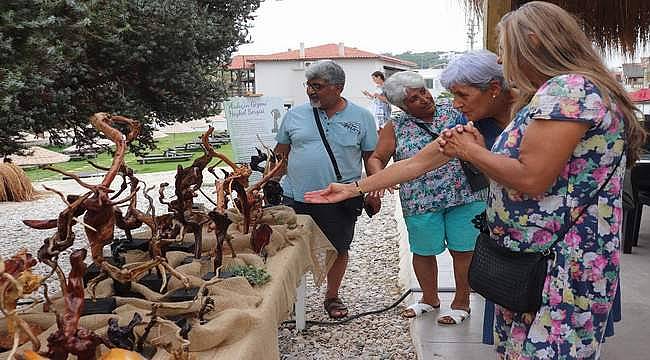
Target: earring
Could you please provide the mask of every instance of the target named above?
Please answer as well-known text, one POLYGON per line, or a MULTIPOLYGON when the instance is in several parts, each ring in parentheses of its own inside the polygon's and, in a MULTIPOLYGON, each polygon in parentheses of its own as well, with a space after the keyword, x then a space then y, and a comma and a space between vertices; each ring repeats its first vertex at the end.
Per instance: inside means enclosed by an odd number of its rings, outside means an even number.
POLYGON ((496 97, 496 95, 492 95, 492 98, 495 99, 496 97))

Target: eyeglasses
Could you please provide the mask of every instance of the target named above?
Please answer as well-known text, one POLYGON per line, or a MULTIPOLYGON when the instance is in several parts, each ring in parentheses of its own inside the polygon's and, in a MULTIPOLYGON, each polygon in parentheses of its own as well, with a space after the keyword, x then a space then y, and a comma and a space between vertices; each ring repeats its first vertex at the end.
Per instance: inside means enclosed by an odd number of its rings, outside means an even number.
POLYGON ((324 88, 330 84, 325 84, 313 83, 305 82, 304 81, 303 86, 307 89, 311 88, 314 92, 318 92, 322 90, 324 88))

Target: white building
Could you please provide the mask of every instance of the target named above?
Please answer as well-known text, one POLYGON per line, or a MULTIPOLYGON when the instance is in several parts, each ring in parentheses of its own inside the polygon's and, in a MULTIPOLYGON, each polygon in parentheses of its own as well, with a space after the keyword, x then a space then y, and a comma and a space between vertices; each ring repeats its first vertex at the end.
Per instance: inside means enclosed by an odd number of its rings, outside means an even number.
POLYGON ((444 69, 418 69, 417 72, 424 78, 426 87, 431 93, 434 98, 438 96, 442 92, 446 90, 440 83, 440 75, 444 69))
POLYGON ((240 68, 254 68, 254 85, 255 93, 270 96, 283 98, 286 106, 298 105, 308 101, 305 89, 303 85, 305 81, 305 70, 309 64, 317 60, 328 59, 335 61, 343 68, 346 74, 346 84, 342 95, 347 99, 361 106, 368 107, 370 100, 363 95, 362 90, 367 90, 373 87, 371 75, 374 71, 382 71, 387 77, 396 72, 413 69, 418 66, 414 63, 345 46, 341 43, 337 44, 329 44, 307 48, 301 43, 300 49, 267 55, 239 55, 233 58, 230 68, 236 70, 240 68))

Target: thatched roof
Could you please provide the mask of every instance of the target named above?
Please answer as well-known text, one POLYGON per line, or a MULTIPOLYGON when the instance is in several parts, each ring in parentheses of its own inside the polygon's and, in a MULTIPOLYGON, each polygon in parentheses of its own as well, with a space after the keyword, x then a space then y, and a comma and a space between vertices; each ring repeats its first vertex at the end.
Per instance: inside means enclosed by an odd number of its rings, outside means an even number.
MULTIPOLYGON (((558 5, 575 15, 583 21, 583 28, 588 36, 602 49, 619 51, 624 54, 633 55, 640 44, 644 48, 650 40, 650 0, 549 0, 547 1, 558 5)), ((489 0, 464 0, 469 10, 478 15, 482 15, 483 3, 489 0)), ((532 0, 512 0, 513 10, 532 0)))
POLYGON ((25 151, 25 155, 13 155, 9 157, 15 165, 22 166, 29 166, 42 165, 65 162, 69 161, 69 156, 56 152, 37 146, 32 146, 25 151))

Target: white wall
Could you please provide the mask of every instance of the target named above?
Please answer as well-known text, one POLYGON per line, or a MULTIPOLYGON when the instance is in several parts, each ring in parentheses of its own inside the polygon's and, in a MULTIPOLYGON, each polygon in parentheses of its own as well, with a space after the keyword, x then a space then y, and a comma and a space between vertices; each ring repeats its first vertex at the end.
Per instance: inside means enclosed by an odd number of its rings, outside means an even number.
POLYGON ((417 72, 426 80, 433 80, 433 87, 427 87, 434 97, 437 97, 441 92, 445 90, 440 81, 440 75, 444 69, 418 69, 417 72))
MULTIPOLYGON (((260 61, 255 63, 256 92, 268 96, 281 97, 288 103, 299 105, 308 101, 304 86, 305 78, 305 71, 300 61, 260 61)), ((394 64, 385 62, 378 59, 340 59, 335 61, 344 69, 346 76, 346 84, 342 95, 347 99, 359 105, 368 108, 370 101, 360 92, 374 87, 371 77, 372 71, 383 70, 383 66, 398 67, 394 64)))
POLYGON ((256 92, 263 95, 283 98, 285 102, 294 105, 302 104, 307 101, 304 87, 301 83, 305 82, 304 71, 301 61, 265 61, 255 63, 256 92))

